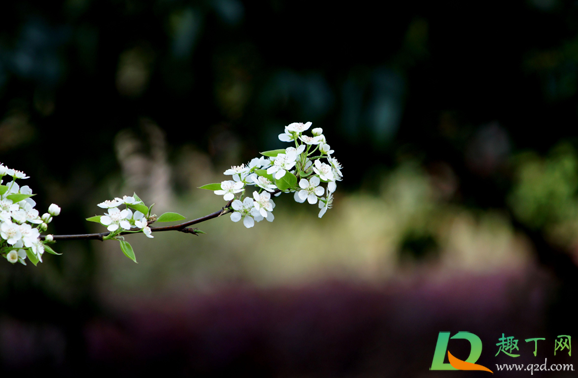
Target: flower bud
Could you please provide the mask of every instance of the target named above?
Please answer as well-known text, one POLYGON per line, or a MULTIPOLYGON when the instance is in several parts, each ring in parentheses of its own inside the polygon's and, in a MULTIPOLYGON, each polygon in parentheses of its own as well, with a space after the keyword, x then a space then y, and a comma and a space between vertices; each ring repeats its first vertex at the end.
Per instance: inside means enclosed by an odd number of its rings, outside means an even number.
POLYGON ((330 154, 334 152, 334 150, 331 150, 331 149, 330 145, 323 143, 320 146, 320 151, 325 154, 330 154))
POLYGON ((38 229, 41 231, 46 231, 48 227, 46 223, 41 223, 43 224, 39 225, 38 229))
POLYGON ((316 136, 322 135, 323 131, 323 129, 321 128, 315 128, 313 130, 312 128, 312 133, 315 137, 316 136))
POLYGON ((46 213, 42 215, 41 219, 46 223, 50 223, 52 220, 52 216, 50 214, 46 213))
POLYGON ((48 209, 48 211, 51 215, 56 216, 60 215, 61 209, 59 206, 55 204, 51 204, 48 209))
POLYGON ((45 236, 45 241, 50 242, 54 240, 53 235, 51 234, 45 236))

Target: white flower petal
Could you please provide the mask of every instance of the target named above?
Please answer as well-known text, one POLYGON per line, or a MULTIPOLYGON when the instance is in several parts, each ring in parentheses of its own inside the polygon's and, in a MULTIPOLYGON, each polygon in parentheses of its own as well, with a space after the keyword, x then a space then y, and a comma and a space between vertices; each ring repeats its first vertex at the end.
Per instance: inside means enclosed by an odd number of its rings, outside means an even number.
POLYGON ((301 198, 300 193, 301 192, 295 192, 294 197, 295 201, 299 203, 303 203, 304 202, 306 198, 301 198))
POLYGON ((254 225, 254 219, 252 217, 248 216, 246 216, 243 221, 244 225, 248 228, 252 228, 254 225))
POLYGON ((235 212, 231 214, 231 217, 230 217, 233 222, 238 222, 242 217, 240 213, 239 212, 235 212))
POLYGON ((336 183, 332 181, 328 183, 328 192, 331 193, 335 192, 336 188, 336 183))
POLYGON ((232 208, 235 210, 241 210, 243 206, 243 203, 239 200, 234 200, 232 204, 232 208))
POLYGON ((317 187, 320 183, 320 178, 317 176, 315 176, 310 179, 310 183, 312 187, 317 187))
POLYGON ((314 204, 317 203, 318 197, 311 193, 307 198, 307 199, 310 204, 314 204))

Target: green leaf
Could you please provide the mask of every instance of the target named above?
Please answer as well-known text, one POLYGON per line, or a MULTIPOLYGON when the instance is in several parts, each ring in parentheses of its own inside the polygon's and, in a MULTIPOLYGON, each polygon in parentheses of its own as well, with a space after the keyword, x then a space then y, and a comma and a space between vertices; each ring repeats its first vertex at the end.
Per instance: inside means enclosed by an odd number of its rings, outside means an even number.
POLYGON ((14 202, 12 203, 17 203, 27 198, 29 198, 35 195, 36 194, 24 194, 14 193, 16 194, 11 194, 6 197, 6 198, 11 200, 14 202))
POLYGON ((289 172, 286 172, 285 175, 278 180, 276 180, 276 184, 279 189, 283 191, 284 191, 291 188, 295 188, 297 184, 297 177, 293 174, 289 172))
POLYGON ((178 221, 186 219, 185 217, 177 213, 172 212, 168 212, 163 214, 157 219, 157 222, 171 222, 178 221))
POLYGON ((283 153, 283 154, 287 152, 286 151, 285 149, 276 149, 278 150, 273 150, 262 152, 260 153, 263 155, 269 157, 275 157, 280 154, 283 153))
POLYGON ((213 190, 211 191, 218 190, 222 190, 221 183, 212 183, 214 184, 209 184, 201 186, 200 189, 213 190))
POLYGON ((60 253, 58 253, 54 251, 51 247, 45 244, 44 247, 45 252, 47 252, 54 255, 63 255, 60 253))
POLYGON ((133 248, 132 247, 128 242, 121 240, 120 242, 120 246, 123 253, 129 258, 136 263, 137 263, 133 248))
POLYGON ((261 170, 255 170, 255 173, 260 176, 265 177, 270 181, 271 181, 271 183, 275 182, 274 178, 272 174, 268 174, 267 171, 268 170, 259 169, 261 170))
POLYGON ((101 216, 95 216, 91 217, 86 219, 86 220, 91 222, 100 223, 101 223, 100 220, 101 216))
POLYGON ((3 195, 8 190, 8 186, 2 185, 0 185, 0 195, 3 195))
POLYGON ((196 234, 206 234, 205 232, 199 229, 197 229, 195 228, 194 230, 196 234))
POLYGON ((145 215, 146 216, 148 212, 148 207, 141 203, 137 204, 127 204, 127 207, 131 208, 131 209, 139 211, 145 215))
POLYGON ((135 192, 133 195, 133 197, 134 199, 143 203, 145 202, 141 200, 135 192))
POLYGON ((28 248, 27 250, 26 248, 26 253, 29 260, 36 266, 39 261, 39 260, 34 252, 30 251, 32 250, 28 248))

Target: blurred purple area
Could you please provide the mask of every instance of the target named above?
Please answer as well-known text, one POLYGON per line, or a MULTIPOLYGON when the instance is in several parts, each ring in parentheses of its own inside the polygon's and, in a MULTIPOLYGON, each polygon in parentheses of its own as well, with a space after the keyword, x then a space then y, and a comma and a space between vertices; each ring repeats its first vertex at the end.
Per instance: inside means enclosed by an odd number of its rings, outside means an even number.
MULTIPOLYGON (((86 360, 78 361, 85 376, 164 373, 173 376, 329 377, 424 376, 431 364, 438 333, 442 331, 476 333, 483 340, 484 352, 479 363, 491 367, 498 362, 509 362, 494 356, 502 332, 520 339, 521 357, 515 363, 530 363, 533 346, 523 343, 522 339, 533 337, 553 338, 544 327, 549 294, 555 284, 550 276, 536 270, 488 275, 464 276, 435 283, 425 279, 407 283, 376 285, 339 281, 322 282, 301 287, 262 289, 247 287, 225 287, 208 294, 189 294, 167 298, 116 298, 103 314, 95 316, 82 326, 86 351, 86 360)), ((66 349, 76 346, 63 344, 64 335, 49 327, 26 325, 7 318, 0 320, 1 360, 5 372, 73 374, 74 361, 64 361, 66 349)), ((452 353, 463 360, 468 356, 469 346, 453 342, 452 353)), ((433 376, 442 376, 443 372, 429 372, 433 376)), ((554 360, 562 363, 563 356, 554 360)))

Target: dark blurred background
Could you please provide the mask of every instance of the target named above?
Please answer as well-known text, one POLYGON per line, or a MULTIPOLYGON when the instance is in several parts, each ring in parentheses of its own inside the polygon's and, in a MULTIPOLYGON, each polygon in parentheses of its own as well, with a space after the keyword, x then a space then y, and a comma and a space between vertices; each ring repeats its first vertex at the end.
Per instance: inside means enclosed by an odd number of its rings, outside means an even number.
MULTIPOLYGON (((344 168, 333 208, 320 220, 317 207, 298 204, 289 196, 278 198, 274 223, 263 222, 248 230, 224 217, 200 225, 207 235, 157 234, 151 241, 140 235, 130 237, 139 264, 125 258, 116 243, 61 241, 54 246, 63 256, 47 255, 38 267, 0 263, 0 372, 5 376, 35 375, 81 376, 156 374, 203 377, 333 377, 446 376, 429 370, 439 331, 472 331, 481 337, 485 347, 480 363, 494 370, 494 363, 574 363, 575 358, 552 353, 556 335, 577 335, 574 304, 578 298, 578 132, 578 2, 551 0, 465 2, 461 1, 356 2, 344 4, 280 0, 264 1, 95 0, 21 1, 0 4, 0 163, 27 173, 41 214, 51 202, 62 206, 62 214, 50 224, 50 234, 100 232, 104 229, 83 219, 101 212, 96 203, 135 192, 148 204, 156 203, 155 212, 176 211, 192 219, 223 207, 223 199, 197 187, 224 179, 223 170, 256 157, 260 151, 285 147, 276 137, 289 122, 311 122, 322 129, 344 168), (519 338, 520 359, 495 354, 501 333, 519 338), (533 357, 533 344, 522 339, 545 337, 548 344, 533 357)), ((451 351, 465 360, 469 347, 457 343, 451 351)))

